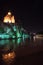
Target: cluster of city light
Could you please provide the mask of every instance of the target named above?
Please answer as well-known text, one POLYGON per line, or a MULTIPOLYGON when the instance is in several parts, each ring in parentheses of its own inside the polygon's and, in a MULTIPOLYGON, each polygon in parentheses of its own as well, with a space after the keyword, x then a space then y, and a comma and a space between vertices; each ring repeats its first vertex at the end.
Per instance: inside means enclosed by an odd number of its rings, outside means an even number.
POLYGON ((37 39, 43 39, 43 35, 41 34, 37 34, 39 35, 36 35, 32 38, 37 39))
POLYGON ((11 12, 8 12, 8 13, 4 18, 3 22, 6 23, 15 23, 15 19, 14 16, 12 16, 11 12))

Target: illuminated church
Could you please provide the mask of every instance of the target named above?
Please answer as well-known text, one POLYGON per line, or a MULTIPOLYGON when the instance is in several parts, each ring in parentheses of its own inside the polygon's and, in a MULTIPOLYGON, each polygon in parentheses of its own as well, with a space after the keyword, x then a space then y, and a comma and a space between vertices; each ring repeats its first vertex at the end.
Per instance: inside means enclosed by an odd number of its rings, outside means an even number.
POLYGON ((8 12, 8 13, 4 18, 3 22, 6 23, 15 23, 15 19, 13 15, 12 16, 11 12, 8 12))
POLYGON ((25 38, 30 36, 25 32, 24 28, 23 28, 19 25, 15 25, 15 18, 12 14, 11 12, 8 12, 6 16, 5 16, 1 25, 0 26, 0 39, 11 39, 18 38, 22 38, 26 37, 25 38), (10 26, 10 24, 11 24, 11 25, 10 26))

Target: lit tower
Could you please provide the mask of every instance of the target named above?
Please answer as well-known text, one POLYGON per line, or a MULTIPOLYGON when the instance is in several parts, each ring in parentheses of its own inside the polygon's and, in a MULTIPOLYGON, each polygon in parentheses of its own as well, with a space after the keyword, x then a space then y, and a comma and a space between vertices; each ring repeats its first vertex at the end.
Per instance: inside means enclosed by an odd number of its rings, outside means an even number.
POLYGON ((8 12, 8 13, 4 18, 3 22, 6 23, 15 23, 15 19, 11 12, 8 12))

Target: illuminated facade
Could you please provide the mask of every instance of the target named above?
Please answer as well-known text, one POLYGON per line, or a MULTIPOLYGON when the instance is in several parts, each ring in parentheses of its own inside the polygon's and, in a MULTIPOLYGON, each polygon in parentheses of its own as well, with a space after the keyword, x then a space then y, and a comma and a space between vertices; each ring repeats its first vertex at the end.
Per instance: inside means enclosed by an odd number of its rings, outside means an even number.
POLYGON ((13 15, 12 16, 11 12, 8 12, 8 13, 4 18, 3 22, 6 23, 15 23, 15 19, 13 15))
POLYGON ((1 24, 4 24, 0 26, 0 39, 8 39, 17 38, 24 37, 22 38, 26 37, 25 38, 30 36, 25 32, 24 33, 24 29, 21 27, 15 24, 15 21, 14 16, 12 16, 11 12, 7 12, 9 13, 4 17, 3 23, 1 24))

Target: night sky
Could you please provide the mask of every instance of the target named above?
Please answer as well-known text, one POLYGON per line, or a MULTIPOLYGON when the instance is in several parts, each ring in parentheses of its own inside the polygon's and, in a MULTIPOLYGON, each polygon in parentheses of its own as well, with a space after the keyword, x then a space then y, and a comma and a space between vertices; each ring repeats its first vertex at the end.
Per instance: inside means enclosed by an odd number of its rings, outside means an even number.
POLYGON ((17 0, 18 1, 14 0, 0 0, 0 20, 2 20, 5 15, 9 10, 14 14, 16 19, 21 23, 24 28, 26 28, 26 30, 30 31, 28 32, 33 31, 31 32, 43 31, 43 1, 39 0, 28 0, 30 1, 25 0, 27 1, 23 0, 25 1, 19 0, 21 1, 17 0))

